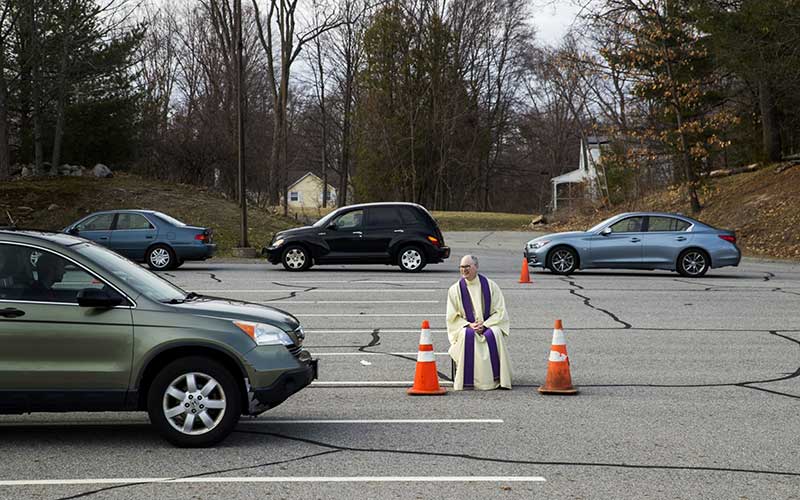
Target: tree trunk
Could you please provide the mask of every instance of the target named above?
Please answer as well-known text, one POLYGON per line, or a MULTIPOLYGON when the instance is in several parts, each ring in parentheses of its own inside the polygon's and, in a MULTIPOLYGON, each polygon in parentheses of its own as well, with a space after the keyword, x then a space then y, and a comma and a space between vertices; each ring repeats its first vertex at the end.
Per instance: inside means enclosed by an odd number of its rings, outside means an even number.
POLYGON ((758 83, 759 101, 762 129, 763 151, 766 160, 772 162, 780 161, 782 154, 782 147, 780 131, 780 121, 776 104, 770 83, 764 79, 760 79, 758 83))
POLYGON ((5 59, 2 45, 0 43, 0 180, 4 180, 10 178, 10 159, 8 137, 7 93, 7 87, 4 73, 5 67, 5 59))
POLYGON ((33 125, 34 155, 34 171, 37 175, 42 173, 43 167, 43 148, 41 106, 41 94, 42 82, 40 66, 40 57, 39 52, 35 2, 31 1, 29 5, 30 10, 29 14, 30 30, 31 63, 32 67, 31 76, 31 104, 33 125))
POLYGON ((56 169, 60 165, 61 157, 61 153, 64 131, 67 88, 67 80, 66 75, 68 68, 69 46, 70 36, 65 36, 62 49, 60 65, 57 84, 58 94, 56 105, 56 122, 54 132, 52 159, 52 168, 56 169))

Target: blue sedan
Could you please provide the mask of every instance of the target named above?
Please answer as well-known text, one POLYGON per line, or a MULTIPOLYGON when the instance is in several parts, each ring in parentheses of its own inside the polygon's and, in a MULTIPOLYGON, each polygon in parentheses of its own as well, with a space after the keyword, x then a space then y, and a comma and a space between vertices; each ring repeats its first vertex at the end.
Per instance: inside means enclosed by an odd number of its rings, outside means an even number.
POLYGON ((727 266, 738 266, 742 254, 736 243, 736 237, 733 231, 721 230, 680 214, 653 212, 621 213, 606 220, 587 230, 549 234, 529 241, 524 248, 524 255, 530 266, 547 268, 557 274, 569 274, 578 269, 600 268, 659 269, 676 271, 686 277, 698 277, 704 275, 709 269, 727 266))
POLYGON ((191 226, 160 212, 148 210, 115 210, 94 213, 66 227, 64 232, 79 236, 96 242, 134 261, 147 263, 152 270, 167 270, 176 268, 188 260, 204 260, 212 257, 216 250, 216 246, 212 241, 212 230, 204 227, 191 226))

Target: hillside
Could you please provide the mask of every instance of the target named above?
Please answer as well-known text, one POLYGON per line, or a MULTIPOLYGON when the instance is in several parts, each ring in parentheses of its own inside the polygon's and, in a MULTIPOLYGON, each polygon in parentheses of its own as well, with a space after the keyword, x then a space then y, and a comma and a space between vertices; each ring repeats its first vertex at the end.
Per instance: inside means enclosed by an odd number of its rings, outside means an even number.
MULTIPOLYGON (((102 179, 91 177, 50 177, 16 180, 0 184, 0 225, 8 224, 6 209, 10 212, 18 226, 45 229, 58 230, 91 212, 101 210, 127 208, 136 209, 150 209, 162 211, 189 224, 212 227, 220 255, 229 255, 231 248, 238 245, 240 234, 240 209, 236 203, 202 187, 179 184, 167 184, 122 173, 115 173, 114 178, 102 179)), ((293 219, 273 215, 264 210, 248 208, 249 244, 259 250, 268 243, 273 232, 298 225, 293 219)))
MULTIPOLYGON (((791 259, 800 259, 800 164, 778 173, 776 165, 770 165, 753 172, 715 179, 701 192, 702 211, 694 217, 715 227, 735 230, 738 238, 738 243, 745 255, 791 259)), ((640 210, 653 210, 691 214, 690 205, 682 199, 684 194, 674 188, 651 195, 636 203, 595 210, 585 210, 579 214, 558 214, 551 223, 540 227, 547 232, 585 229, 605 218, 621 212, 640 210)))

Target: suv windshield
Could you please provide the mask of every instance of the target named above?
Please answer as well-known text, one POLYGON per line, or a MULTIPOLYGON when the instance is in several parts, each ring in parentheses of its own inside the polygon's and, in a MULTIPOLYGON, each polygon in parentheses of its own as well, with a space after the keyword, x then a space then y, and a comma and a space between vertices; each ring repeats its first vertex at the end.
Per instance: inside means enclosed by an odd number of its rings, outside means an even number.
POLYGON ((339 210, 335 210, 330 213, 319 220, 315 223, 314 222, 313 227, 322 227, 327 225, 337 214, 342 212, 339 210))
POLYGON ((89 243, 81 243, 73 247, 74 250, 111 272, 117 278, 123 280, 127 284, 151 300, 163 302, 176 301, 182 301, 187 297, 187 293, 174 285, 127 259, 101 246, 89 243))

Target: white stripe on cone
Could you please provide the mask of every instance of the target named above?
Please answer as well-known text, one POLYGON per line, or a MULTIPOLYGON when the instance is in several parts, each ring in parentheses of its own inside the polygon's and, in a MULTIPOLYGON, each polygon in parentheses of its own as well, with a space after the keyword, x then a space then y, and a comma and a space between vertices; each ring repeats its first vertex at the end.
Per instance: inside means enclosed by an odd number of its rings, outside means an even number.
POLYGON ((435 355, 433 351, 419 351, 417 361, 420 362, 434 362, 435 360, 435 355))
POLYGON ((565 337, 562 329, 554 329, 553 336, 552 345, 566 345, 565 337))
POLYGON ((432 339, 431 330, 429 329, 423 329, 421 330, 420 341, 420 345, 431 345, 433 344, 432 339))
POLYGON ((566 361, 568 356, 557 351, 550 350, 549 361, 552 362, 562 362, 566 361))

